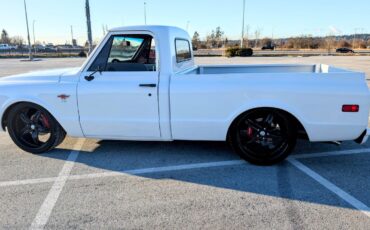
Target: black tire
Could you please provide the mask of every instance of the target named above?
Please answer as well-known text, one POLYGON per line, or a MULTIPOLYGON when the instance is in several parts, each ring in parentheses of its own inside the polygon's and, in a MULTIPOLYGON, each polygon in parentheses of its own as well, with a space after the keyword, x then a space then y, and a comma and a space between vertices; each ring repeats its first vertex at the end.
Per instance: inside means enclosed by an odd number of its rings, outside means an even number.
POLYGON ((234 151, 240 155, 240 157, 253 164, 267 166, 276 164, 286 159, 293 150, 296 144, 297 136, 297 129, 291 118, 286 114, 277 110, 269 109, 259 109, 250 111, 243 114, 234 122, 230 130, 228 140, 234 151))
POLYGON ((62 143, 66 136, 66 132, 49 112, 43 108, 33 103, 20 103, 11 108, 8 115, 7 124, 7 129, 11 138, 16 145, 23 150, 35 154, 39 154, 47 152, 53 149, 57 146, 62 143))

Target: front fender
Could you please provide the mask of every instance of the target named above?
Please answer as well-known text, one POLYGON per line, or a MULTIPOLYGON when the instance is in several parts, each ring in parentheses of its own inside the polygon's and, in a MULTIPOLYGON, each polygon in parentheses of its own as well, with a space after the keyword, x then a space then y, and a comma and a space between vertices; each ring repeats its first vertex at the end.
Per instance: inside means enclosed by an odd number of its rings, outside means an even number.
MULTIPOLYGON (((29 103, 33 103, 38 105, 49 111, 69 135, 77 137, 83 137, 83 134, 80 125, 78 117, 77 100, 75 96, 71 96, 67 102, 63 102, 56 97, 53 99, 48 97, 47 96, 48 100, 43 99, 43 97, 39 97, 31 95, 23 95, 11 98, 9 97, 4 97, 0 98, 1 105, 0 112, 1 121, 3 121, 5 114, 10 107, 15 104, 24 102, 29 103)), ((2 131, 5 131, 3 126, 1 126, 2 131)))

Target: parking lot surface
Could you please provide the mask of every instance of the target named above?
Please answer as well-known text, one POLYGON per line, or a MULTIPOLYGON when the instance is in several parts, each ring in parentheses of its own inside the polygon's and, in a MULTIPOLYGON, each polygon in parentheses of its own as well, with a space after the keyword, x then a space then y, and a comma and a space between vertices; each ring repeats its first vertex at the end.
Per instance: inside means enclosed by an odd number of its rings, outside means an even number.
MULTIPOLYGON (((188 142, 178 141, 169 143, 149 142, 108 141, 67 138, 62 145, 50 153, 39 155, 28 154, 18 149, 12 142, 6 133, 0 133, 0 228, 11 229, 58 229, 62 228, 87 229, 278 229, 370 229, 370 143, 361 146, 351 142, 345 142, 340 146, 330 144, 299 141, 296 150, 288 160, 279 165, 268 167, 257 167, 243 161, 229 149, 226 143, 218 142, 188 142)), ((197 63, 205 64, 234 63, 328 63, 369 73, 369 57, 317 57, 313 58, 260 58, 248 59, 198 58, 197 63)), ((0 76, 38 69, 54 68, 80 65, 84 59, 52 59, 33 63, 16 60, 0 60, 0 76)))

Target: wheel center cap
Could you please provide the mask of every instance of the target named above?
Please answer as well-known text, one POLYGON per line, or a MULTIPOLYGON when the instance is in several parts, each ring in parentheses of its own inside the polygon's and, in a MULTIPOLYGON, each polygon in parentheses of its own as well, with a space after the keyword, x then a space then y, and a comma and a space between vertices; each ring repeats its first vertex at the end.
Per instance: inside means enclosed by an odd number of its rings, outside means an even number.
POLYGON ((34 130, 35 129, 35 125, 31 125, 31 129, 34 130))
POLYGON ((261 134, 259 135, 264 137, 266 134, 266 132, 265 131, 261 131, 260 133, 261 134))

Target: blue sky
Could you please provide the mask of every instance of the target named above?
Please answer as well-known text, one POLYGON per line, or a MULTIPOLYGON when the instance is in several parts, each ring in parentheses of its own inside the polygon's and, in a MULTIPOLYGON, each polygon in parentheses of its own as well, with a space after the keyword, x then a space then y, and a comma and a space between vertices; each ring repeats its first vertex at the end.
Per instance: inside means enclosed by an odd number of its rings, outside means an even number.
MULTIPOLYGON (((278 1, 270 0, 259 1, 246 0, 246 25, 249 25, 250 36, 253 37, 254 31, 260 30, 263 37, 267 36, 282 37, 305 34, 320 35, 325 35, 331 32, 338 34, 353 34, 358 27, 358 32, 370 33, 370 0, 362 0, 343 1, 335 0, 311 0, 307 1, 291 0, 282 0, 278 1)), ((230 39, 236 39, 240 37, 242 14, 242 0, 150 0, 146 0, 147 4, 147 24, 174 25, 186 29, 189 20, 189 33, 193 34, 196 29, 203 38, 216 27, 220 25, 230 39)), ((80 44, 86 40, 86 21, 84 11, 85 0, 27 0, 31 38, 33 19, 35 23, 36 40, 43 42, 48 41, 59 43, 71 42, 70 28, 73 24, 74 34, 80 44)), ((103 35, 102 25, 106 25, 110 28, 125 25, 133 25, 144 24, 143 0, 90 0, 94 40, 100 40, 103 35)), ((26 31, 23 0, 0 0, 2 7, 0 15, 0 29, 6 29, 11 36, 20 35, 26 38, 26 31)))

